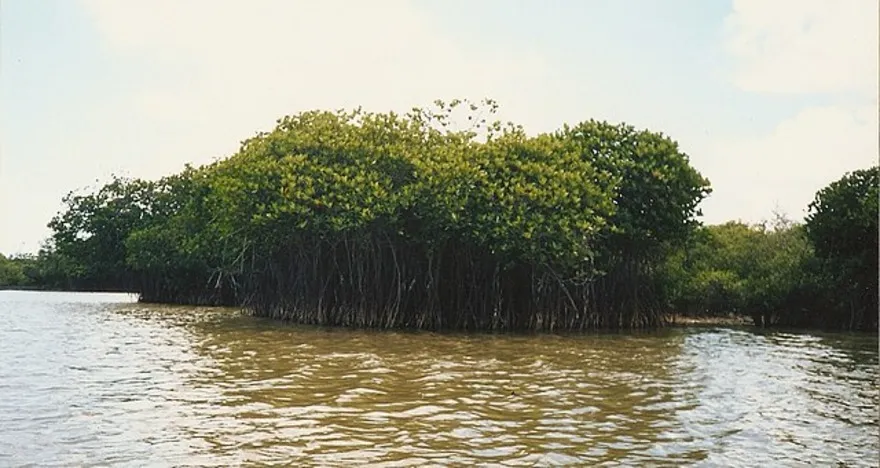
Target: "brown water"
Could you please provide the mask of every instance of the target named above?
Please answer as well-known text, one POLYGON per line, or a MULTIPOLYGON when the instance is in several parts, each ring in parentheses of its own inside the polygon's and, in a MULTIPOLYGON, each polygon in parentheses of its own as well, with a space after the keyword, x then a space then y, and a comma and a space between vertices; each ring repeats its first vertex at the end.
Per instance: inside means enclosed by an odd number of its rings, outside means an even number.
POLYGON ((229 466, 274 464, 297 466, 476 466, 585 466, 878 466, 878 343, 876 335, 761 333, 749 329, 695 328, 636 334, 571 336, 502 336, 326 330, 288 326, 250 318, 229 310, 152 306, 130 303, 130 296, 0 291, 0 466, 229 466))

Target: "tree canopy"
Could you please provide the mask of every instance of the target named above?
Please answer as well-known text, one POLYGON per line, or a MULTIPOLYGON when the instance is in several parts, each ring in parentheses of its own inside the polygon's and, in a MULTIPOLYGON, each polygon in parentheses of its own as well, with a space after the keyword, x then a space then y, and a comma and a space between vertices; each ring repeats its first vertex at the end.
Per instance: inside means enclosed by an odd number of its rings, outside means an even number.
POLYGON ((814 247, 823 282, 838 292, 827 306, 840 312, 831 320, 834 325, 846 328, 876 328, 878 309, 878 200, 880 193, 878 186, 878 166, 852 172, 819 191, 811 204, 805 225, 806 235, 814 247))
MULTIPOLYGON (((479 103, 457 100, 403 114, 353 111, 309 111, 279 119, 275 127, 245 140, 234 155, 154 181, 118 178, 92 192, 68 194, 63 211, 51 221, 52 238, 29 269, 31 281, 76 289, 125 289, 139 292, 143 301, 243 305, 260 315, 316 324, 439 329, 536 330, 637 327, 662 325, 666 313, 749 315, 758 323, 863 328, 876 324, 877 260, 877 168, 855 172, 819 191, 803 226, 779 217, 771 224, 751 225, 736 222, 704 227, 698 222, 699 204, 712 190, 671 137, 627 125, 589 120, 534 136, 518 125, 491 120, 498 106, 489 100, 479 103)), ((0 279, 12 275, 5 259, 0 259, 0 279)))
POLYGON ((532 137, 517 125, 490 120, 498 105, 457 100, 402 114, 355 111, 311 111, 279 119, 275 128, 246 140, 236 155, 156 181, 115 179, 94 193, 67 196, 67 208, 52 221, 54 252, 71 261, 81 282, 134 289, 150 301, 243 304, 262 314, 311 323, 393 327, 496 329, 538 329, 643 326, 662 323, 663 311, 651 279, 666 251, 682 242, 694 227, 697 203, 709 193, 709 184, 692 166, 673 140, 661 134, 592 120, 532 137))

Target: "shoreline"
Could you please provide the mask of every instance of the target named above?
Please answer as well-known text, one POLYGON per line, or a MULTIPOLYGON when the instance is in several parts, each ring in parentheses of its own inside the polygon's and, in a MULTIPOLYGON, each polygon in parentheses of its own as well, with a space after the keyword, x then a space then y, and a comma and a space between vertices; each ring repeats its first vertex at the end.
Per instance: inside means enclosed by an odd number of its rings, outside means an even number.
POLYGON ((675 314, 670 314, 666 316, 667 326, 671 327, 686 326, 753 326, 754 324, 750 317, 733 315, 729 316, 686 316, 675 314))
POLYGON ((10 291, 33 292, 50 292, 73 293, 108 293, 131 294, 139 295, 139 292, 121 290, 103 289, 71 289, 37 286, 29 285, 25 286, 17 285, 0 285, 0 291, 10 291))
MULTIPOLYGON (((665 317, 665 327, 724 326, 753 326, 754 324, 750 317, 733 315, 725 316, 686 316, 678 314, 667 314, 665 317)), ((0 291, 54 292, 83 293, 107 293, 130 294, 139 294, 129 291, 107 290, 81 290, 65 289, 47 288, 39 286, 16 286, 4 285, 0 287, 0 291)), ((186 304, 168 304, 171 305, 188 305, 186 304)))

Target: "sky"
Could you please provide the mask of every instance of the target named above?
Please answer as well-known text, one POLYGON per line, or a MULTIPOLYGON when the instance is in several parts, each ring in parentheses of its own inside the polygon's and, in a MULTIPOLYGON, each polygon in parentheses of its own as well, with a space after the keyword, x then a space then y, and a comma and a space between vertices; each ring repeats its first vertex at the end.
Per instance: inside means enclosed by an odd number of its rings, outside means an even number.
POLYGON ((111 174, 155 178, 233 154, 243 140, 272 127, 279 117, 306 110, 362 107, 374 111, 403 111, 444 98, 495 99, 501 106, 500 118, 520 123, 532 134, 591 119, 622 122, 670 135, 690 157, 692 165, 711 181, 714 193, 701 204, 706 224, 735 220, 755 222, 772 217, 774 209, 800 221, 816 191, 848 172, 878 164, 878 1, 872 0, 375 0, 364 2, 337 0, 1 0, 0 5, 0 253, 35 252, 50 232, 46 224, 62 207, 61 198, 68 192, 105 182, 111 174))

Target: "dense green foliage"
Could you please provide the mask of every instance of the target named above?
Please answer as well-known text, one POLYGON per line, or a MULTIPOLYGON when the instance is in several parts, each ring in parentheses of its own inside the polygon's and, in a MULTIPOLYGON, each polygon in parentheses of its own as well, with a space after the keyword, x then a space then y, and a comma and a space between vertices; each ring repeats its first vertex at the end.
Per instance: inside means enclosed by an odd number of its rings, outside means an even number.
POLYGON ((837 312, 833 317, 824 318, 823 325, 848 328, 876 329, 878 317, 878 201, 880 197, 879 170, 877 166, 870 169, 856 171, 847 175, 818 192, 814 202, 810 204, 810 212, 805 223, 806 233, 815 250, 817 269, 820 273, 820 280, 835 292, 824 296, 827 307, 837 312))
POLYGON ((68 264, 61 267, 74 279, 72 286, 77 289, 100 289, 123 290, 131 286, 133 277, 126 263, 125 239, 138 229, 146 227, 151 220, 157 194, 156 184, 144 181, 115 178, 94 193, 84 195, 68 194, 63 201, 68 207, 48 224, 53 231, 52 243, 59 259, 69 259, 68 264))
POLYGON ((24 273, 24 263, 18 259, 14 258, 8 258, 0 253, 0 287, 19 286, 27 286, 28 280, 24 273))
POLYGON ((752 316, 757 323, 766 322, 769 318, 790 306, 794 294, 806 280, 804 267, 812 257, 812 250, 804 235, 802 226, 794 225, 779 216, 770 227, 765 223, 752 226, 737 222, 699 228, 685 247, 669 257, 666 267, 668 293, 676 311, 686 315, 726 315, 731 314, 752 316))
POLYGON ((53 238, 17 280, 73 289, 123 289, 139 292, 145 302, 244 305, 260 315, 314 324, 441 329, 569 329, 657 326, 670 311, 691 315, 747 315, 758 324, 869 328, 877 318, 877 169, 850 174, 818 193, 805 226, 781 218, 755 227, 735 222, 702 228, 695 219, 698 204, 711 189, 672 140, 662 134, 591 120, 532 137, 517 125, 486 121, 497 108, 490 100, 480 106, 461 101, 438 102, 434 109, 414 109, 409 114, 311 111, 280 119, 275 128, 243 142, 239 151, 228 158, 155 181, 116 179, 92 193, 67 195, 66 208, 52 220, 53 238), (465 129, 453 129, 458 121, 471 124, 465 129))
POLYGON ((752 316, 756 324, 871 330, 878 328, 878 167, 849 174, 818 192, 804 225, 796 225, 779 216, 769 229, 766 224, 752 226, 736 222, 699 228, 683 248, 669 256, 664 268, 664 281, 669 299, 674 309, 688 315, 726 315, 731 313, 752 316))
POLYGON ((497 107, 489 100, 482 106, 456 101, 405 115, 314 111, 280 119, 276 128, 245 141, 235 156, 155 182, 117 179, 93 193, 66 197, 67 208, 51 222, 53 254, 68 261, 78 287, 101 285, 138 291, 148 301, 243 304, 263 315, 310 323, 384 327, 479 329, 568 329, 660 325, 665 312, 655 280, 666 253, 688 238, 699 201, 708 193, 708 182, 695 171, 673 141, 663 135, 593 120, 549 134, 529 136, 518 126, 485 120, 497 107), (457 114, 472 126, 453 131, 457 114))
POLYGON ((78 289, 78 270, 68 258, 58 255, 50 249, 42 248, 37 256, 28 254, 6 257, 0 254, 0 288, 49 289, 70 290, 78 289))

